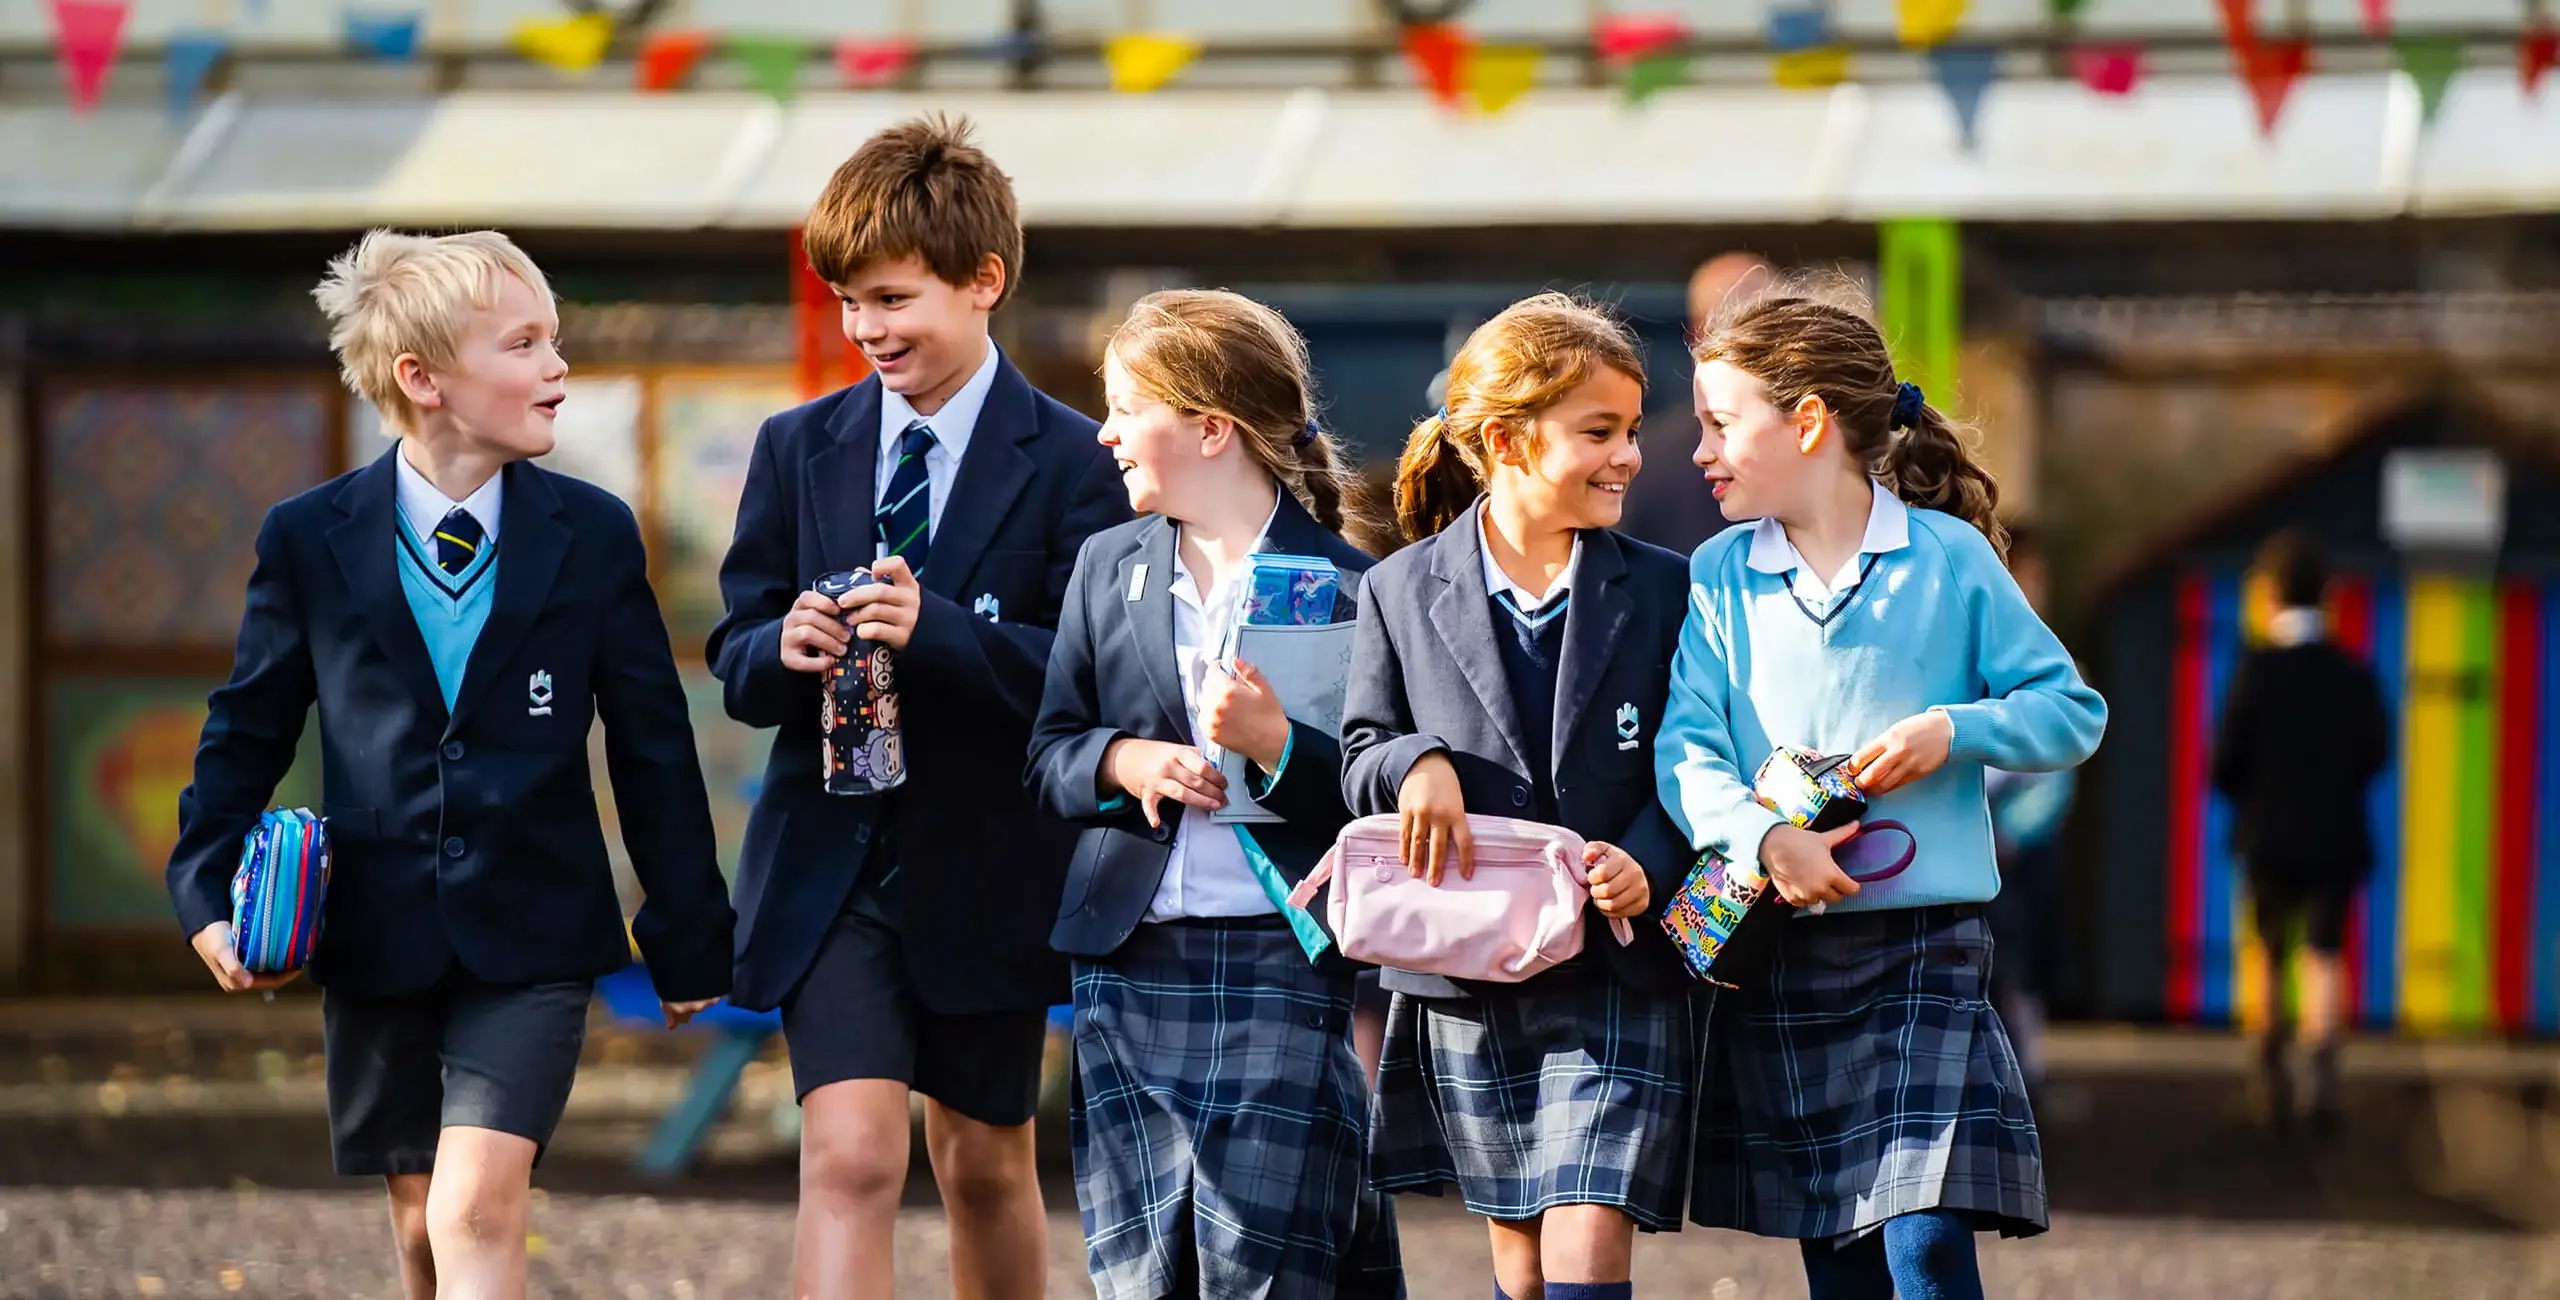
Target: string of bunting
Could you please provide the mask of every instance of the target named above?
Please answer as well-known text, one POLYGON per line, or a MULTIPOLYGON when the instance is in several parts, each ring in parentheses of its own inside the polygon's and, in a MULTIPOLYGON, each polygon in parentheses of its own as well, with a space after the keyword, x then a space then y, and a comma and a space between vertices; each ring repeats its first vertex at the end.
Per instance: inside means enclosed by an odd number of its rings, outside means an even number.
MULTIPOLYGON (((589 76, 619 49, 629 60, 636 89, 660 93, 687 86, 708 59, 722 56, 748 85, 781 102, 794 98, 809 65, 831 61, 843 88, 860 90, 902 84, 916 64, 918 45, 906 37, 848 36, 830 43, 805 37, 656 27, 659 5, 574 4, 560 18, 520 20, 510 41, 517 54, 574 79, 589 76)), ((1491 116, 1522 100, 1540 82, 1545 51, 1536 46, 1483 44, 1450 17, 1460 6, 1403 6, 1399 45, 1417 83, 1436 102, 1454 112, 1491 116)), ((1894 33, 1899 45, 1918 54, 1946 98, 1966 149, 1976 147, 1981 111, 2004 65, 2000 46, 1959 40, 1970 0, 1895 0, 1894 33)), ((1688 22, 1674 14, 1602 13, 1591 27, 1591 52, 1632 107, 1689 81, 1694 47, 1688 22)), ((2253 0, 2214 0, 2224 38, 2262 134, 2276 134, 2295 85, 2313 68, 2313 45, 2304 32, 2262 30, 2253 0)), ((80 112, 96 108, 121 55, 133 0, 46 0, 68 100, 80 112)), ((1798 90, 1834 87, 1852 76, 1852 54, 1831 23, 1828 0, 1772 0, 1762 37, 1775 85, 1798 90)), ((2472 50, 2458 37, 2400 30, 2391 0, 2358 0, 2363 33, 2388 49, 2417 92, 2422 123, 2434 124, 2472 50)), ((2135 95, 2147 72, 2145 48, 2136 42, 2080 40, 2078 26, 2090 0, 2043 0, 2075 80, 2096 96, 2135 95)), ((1200 40, 1181 33, 1137 30, 1108 38, 1098 50, 1113 90, 1144 95, 1176 83, 1204 52, 1200 40)), ((357 58, 400 63, 423 57, 427 9, 355 0, 337 10, 342 45, 357 58)), ((205 26, 171 31, 160 47, 169 112, 188 116, 236 50, 234 34, 205 26)), ((2560 35, 2543 0, 2529 0, 2514 51, 2519 82, 2531 97, 2560 60, 2560 35)), ((971 52, 1009 62, 1036 56, 1038 37, 1013 31, 971 52)), ((252 2, 233 11, 261 19, 266 6, 252 2)))

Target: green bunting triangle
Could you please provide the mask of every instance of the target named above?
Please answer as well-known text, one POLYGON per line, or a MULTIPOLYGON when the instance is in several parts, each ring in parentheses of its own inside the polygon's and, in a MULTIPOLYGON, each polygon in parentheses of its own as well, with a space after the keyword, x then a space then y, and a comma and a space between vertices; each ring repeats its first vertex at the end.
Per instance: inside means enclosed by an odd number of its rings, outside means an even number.
POLYGON ((2087 5, 2088 0, 2045 0, 2045 5, 2049 15, 2056 19, 2075 19, 2087 5))
POLYGON ((795 96, 800 72, 809 55, 811 44, 807 41, 776 37, 731 37, 725 42, 726 53, 743 67, 751 84, 777 101, 787 102, 795 96))
POLYGON ((1685 83, 1691 59, 1686 53, 1653 53, 1636 59, 1629 64, 1625 84, 1626 101, 1631 104, 1640 104, 1662 90, 1685 83))
POLYGON ((2420 95, 2422 122, 2431 123, 2439 111, 2451 78, 2463 66, 2464 48, 2458 37, 2401 37, 2394 44, 2400 67, 2411 77, 2420 95))

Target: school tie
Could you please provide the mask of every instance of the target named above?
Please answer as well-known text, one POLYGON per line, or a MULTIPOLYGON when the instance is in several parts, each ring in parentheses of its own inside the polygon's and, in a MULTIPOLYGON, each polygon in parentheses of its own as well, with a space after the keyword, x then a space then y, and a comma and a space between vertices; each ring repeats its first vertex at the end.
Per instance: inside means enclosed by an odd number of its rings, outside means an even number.
POLYGON ((437 526, 433 537, 438 566, 449 575, 459 576, 472 562, 483 543, 485 535, 480 522, 468 511, 458 505, 450 511, 437 526))
POLYGON ((902 555, 913 572, 921 574, 930 550, 930 484, 926 462, 927 452, 936 442, 928 423, 918 419, 904 430, 898 444, 898 456, 875 516, 878 556, 902 555))

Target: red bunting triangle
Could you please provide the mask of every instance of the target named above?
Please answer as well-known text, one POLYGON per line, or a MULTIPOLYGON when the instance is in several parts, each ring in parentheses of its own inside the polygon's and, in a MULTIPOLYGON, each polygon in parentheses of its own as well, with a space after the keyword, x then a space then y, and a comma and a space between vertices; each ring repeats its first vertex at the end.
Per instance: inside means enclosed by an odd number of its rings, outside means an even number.
POLYGON ((912 63, 916 44, 910 39, 892 38, 875 41, 843 40, 836 46, 835 55, 841 75, 849 87, 859 88, 877 86, 895 79, 912 63))
POLYGON ((2544 76, 2560 61, 2560 29, 2545 26, 2526 33, 2519 44, 2519 68, 2522 82, 2528 96, 2537 96, 2544 76))
POLYGON ((636 86, 644 92, 664 92, 682 83, 710 48, 711 35, 703 30, 679 30, 650 33, 637 53, 636 86))
POLYGON ((88 111, 96 107, 120 46, 123 27, 130 8, 129 0, 54 0, 51 6, 56 28, 58 53, 75 110, 88 111))
POLYGON ((1402 39, 1405 53, 1435 99, 1448 106, 1457 106, 1462 89, 1462 71, 1469 42, 1465 34, 1453 24, 1433 23, 1405 27, 1402 39))
POLYGON ((1685 23, 1679 17, 1666 15, 1604 15, 1596 23, 1594 35, 1595 51, 1605 63, 1627 63, 1682 44, 1688 35, 1685 23))
POLYGON ((2112 96, 2130 95, 2139 83, 2143 69, 2144 49, 2139 44, 2104 44, 2075 47, 2070 53, 2075 76, 2084 87, 2098 94, 2112 96))
POLYGON ((2217 0, 2217 6, 2221 16, 2227 43, 2236 54, 2243 54, 2255 44, 2254 0, 2217 0))
POLYGON ((2262 135, 2272 135, 2295 82, 2309 70, 2311 50, 2307 40, 2291 40, 2251 44, 2240 53, 2243 75, 2258 113, 2262 135))
POLYGON ((2369 34, 2378 37, 2388 34, 2392 25, 2391 0, 2360 0, 2365 27, 2369 34))

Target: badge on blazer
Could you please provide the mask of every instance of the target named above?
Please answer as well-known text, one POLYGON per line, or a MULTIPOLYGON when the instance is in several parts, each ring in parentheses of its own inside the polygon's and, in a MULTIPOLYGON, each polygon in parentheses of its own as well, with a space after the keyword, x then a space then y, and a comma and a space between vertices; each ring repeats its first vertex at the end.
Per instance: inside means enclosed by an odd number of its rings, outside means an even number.
POLYGON ((1000 600, 991 593, 978 596, 973 605, 973 613, 986 619, 991 623, 1000 622, 1000 600))
POLYGON ((528 716, 551 716, 554 697, 553 681, 547 670, 537 670, 530 676, 528 692, 528 716))
POLYGON ((1615 717, 1617 734, 1620 738, 1618 749, 1622 751, 1637 749, 1640 727, 1639 714, 1636 707, 1630 702, 1618 706, 1615 717))

